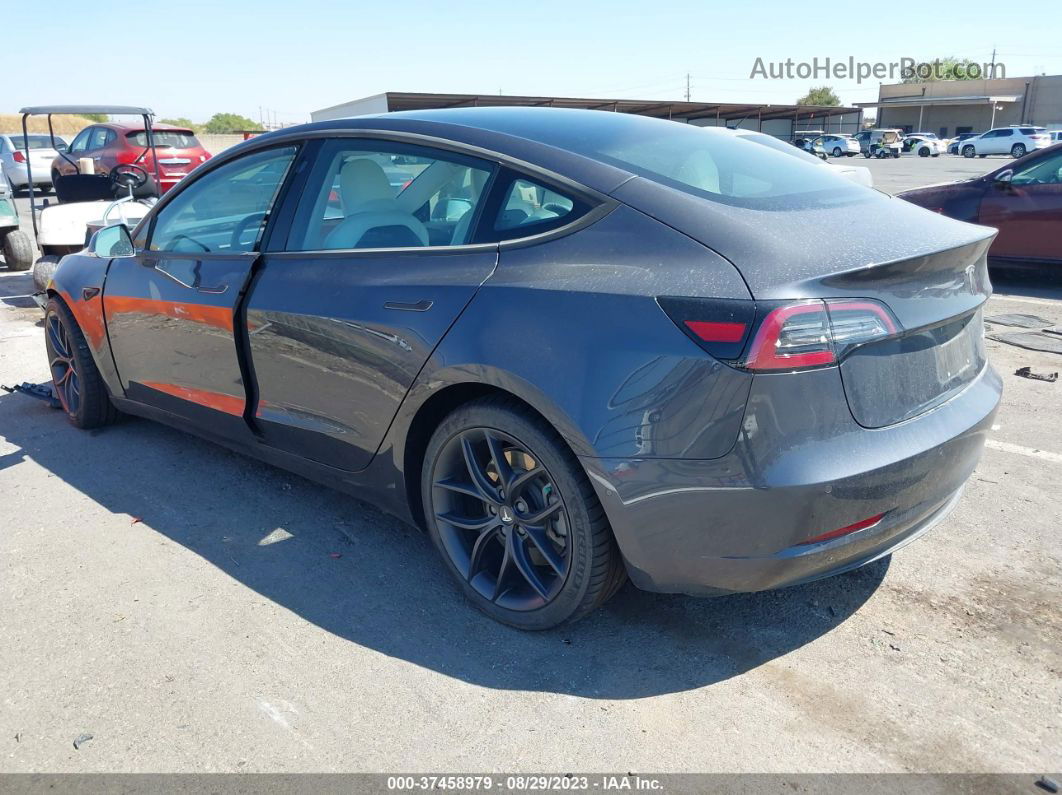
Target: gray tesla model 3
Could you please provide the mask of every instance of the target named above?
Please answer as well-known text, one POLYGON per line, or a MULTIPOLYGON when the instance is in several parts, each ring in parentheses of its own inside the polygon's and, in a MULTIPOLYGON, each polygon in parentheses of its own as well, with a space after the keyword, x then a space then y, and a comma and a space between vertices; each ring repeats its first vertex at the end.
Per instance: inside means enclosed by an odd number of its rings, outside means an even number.
POLYGON ((494 618, 521 628, 542 629, 584 616, 630 579, 641 589, 707 595, 775 588, 845 571, 882 557, 919 536, 950 511, 979 458, 1000 398, 1001 382, 985 359, 981 311, 990 291, 985 258, 994 231, 942 217, 726 131, 610 112, 475 107, 320 122, 264 135, 215 156, 167 194, 131 233, 120 225, 99 230, 85 251, 65 258, 48 289, 46 340, 56 393, 74 424, 88 429, 128 412, 176 426, 356 494, 426 529, 468 599, 494 618))

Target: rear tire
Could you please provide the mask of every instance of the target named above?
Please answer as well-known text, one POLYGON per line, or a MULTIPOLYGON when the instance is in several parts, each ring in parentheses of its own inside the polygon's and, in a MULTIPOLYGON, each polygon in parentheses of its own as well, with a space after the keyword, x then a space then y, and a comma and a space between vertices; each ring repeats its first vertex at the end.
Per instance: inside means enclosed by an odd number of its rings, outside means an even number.
POLYGON ((1027 150, 1024 144, 1015 144, 1011 150, 1011 156, 1016 159, 1023 157, 1027 154, 1027 150))
POLYGON ((835 147, 832 152, 833 157, 837 158, 841 157, 843 153, 840 147, 835 147))
POLYGON ((624 582, 627 574, 604 512, 584 471, 559 434, 546 422, 513 399, 496 397, 479 399, 458 408, 441 422, 428 443, 421 478, 422 500, 428 533, 448 568, 468 598, 483 612, 501 622, 524 630, 544 630, 579 619, 605 602, 624 582), (501 473, 497 461, 504 461, 501 473))
POLYGON ((45 319, 45 338, 54 392, 72 424, 81 429, 90 429, 114 422, 118 416, 90 352, 88 345, 69 308, 59 298, 53 297, 47 303, 45 319))
POLYGON ((34 286, 38 292, 42 292, 46 290, 56 270, 61 258, 56 255, 46 255, 39 258, 33 266, 33 274, 32 274, 34 286))
POLYGON ((33 263, 33 252, 32 243, 28 235, 20 230, 12 230, 5 235, 3 241, 3 252, 7 269, 14 271, 27 271, 33 263))

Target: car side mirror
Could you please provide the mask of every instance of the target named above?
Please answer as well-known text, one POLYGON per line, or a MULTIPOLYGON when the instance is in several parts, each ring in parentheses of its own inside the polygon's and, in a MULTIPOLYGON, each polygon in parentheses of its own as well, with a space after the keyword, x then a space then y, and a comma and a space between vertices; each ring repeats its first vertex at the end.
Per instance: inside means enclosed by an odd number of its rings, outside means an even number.
POLYGON ((1001 172, 1000 172, 994 176, 993 181, 997 184, 1002 186, 1010 184, 1014 175, 1013 169, 1007 169, 1001 172))
POLYGON ((101 258, 134 257, 135 251, 128 228, 123 224, 115 224, 101 229, 94 234, 89 243, 89 251, 96 256, 101 258))

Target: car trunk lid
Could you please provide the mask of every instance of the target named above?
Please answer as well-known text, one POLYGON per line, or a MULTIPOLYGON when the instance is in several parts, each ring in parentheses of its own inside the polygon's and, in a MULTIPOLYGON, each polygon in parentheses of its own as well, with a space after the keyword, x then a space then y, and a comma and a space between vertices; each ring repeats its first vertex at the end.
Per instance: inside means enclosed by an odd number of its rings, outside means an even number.
POLYGON ((207 159, 202 146, 190 130, 166 130, 153 130, 153 136, 156 155, 147 149, 146 133, 142 131, 126 134, 134 147, 144 147, 146 151, 140 156, 139 163, 153 175, 156 156, 164 188, 168 188, 184 177, 196 166, 207 159))
POLYGON ((987 272, 987 252, 994 235, 991 229, 952 220, 873 190, 839 192, 838 198, 785 209, 753 209, 702 199, 643 178, 635 178, 622 185, 613 195, 656 216, 730 260, 741 273, 756 301, 845 298, 870 298, 884 303, 900 323, 895 335, 854 348, 839 366, 853 416, 866 427, 880 427, 905 420, 929 409, 957 393, 979 373, 985 363, 979 310, 992 292, 987 272))

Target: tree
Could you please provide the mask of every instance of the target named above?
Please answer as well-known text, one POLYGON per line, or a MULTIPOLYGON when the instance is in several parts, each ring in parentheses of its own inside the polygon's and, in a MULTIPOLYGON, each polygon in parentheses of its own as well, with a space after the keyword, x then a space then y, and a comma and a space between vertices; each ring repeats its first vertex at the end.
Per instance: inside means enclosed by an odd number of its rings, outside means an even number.
POLYGON ((213 134, 222 133, 230 133, 258 129, 260 125, 248 118, 234 113, 215 113, 206 123, 203 127, 204 132, 213 134))
POLYGON ((901 78, 903 83, 918 83, 933 82, 943 80, 971 80, 994 77, 992 74, 986 74, 983 66, 967 58, 958 58, 953 55, 915 64, 901 78))
POLYGON ((841 106, 840 98, 836 95, 832 88, 826 85, 812 88, 805 96, 797 100, 796 105, 829 106, 841 106))
POLYGON ((107 114, 98 113, 100 114, 81 114, 82 118, 90 119, 88 120, 99 123, 103 123, 108 122, 109 118, 107 114))
POLYGON ((201 125, 197 125, 190 120, 184 117, 179 117, 177 118, 171 118, 161 119, 159 123, 167 124, 176 127, 189 129, 196 133, 199 129, 201 125))

